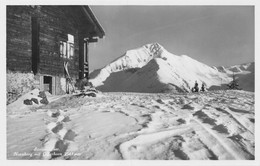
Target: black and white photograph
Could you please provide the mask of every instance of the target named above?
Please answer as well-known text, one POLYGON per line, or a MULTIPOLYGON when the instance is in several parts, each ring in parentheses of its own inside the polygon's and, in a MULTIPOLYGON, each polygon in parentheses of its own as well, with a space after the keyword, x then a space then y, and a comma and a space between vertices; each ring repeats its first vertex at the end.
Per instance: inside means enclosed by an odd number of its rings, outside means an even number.
POLYGON ((250 165, 257 165, 256 136, 255 123, 260 120, 256 117, 256 96, 257 88, 256 79, 257 67, 255 47, 256 6, 252 3, 214 5, 206 4, 171 4, 137 3, 131 4, 127 1, 117 4, 98 4, 85 2, 73 3, 19 3, 4 4, 5 13, 3 25, 5 26, 5 51, 3 55, 4 77, 6 85, 3 115, 6 126, 4 131, 6 143, 5 159, 9 161, 18 160, 65 160, 104 161, 103 166, 108 161, 167 161, 168 166, 176 161, 182 165, 183 160, 192 160, 198 162, 207 160, 234 161, 252 161, 250 165))

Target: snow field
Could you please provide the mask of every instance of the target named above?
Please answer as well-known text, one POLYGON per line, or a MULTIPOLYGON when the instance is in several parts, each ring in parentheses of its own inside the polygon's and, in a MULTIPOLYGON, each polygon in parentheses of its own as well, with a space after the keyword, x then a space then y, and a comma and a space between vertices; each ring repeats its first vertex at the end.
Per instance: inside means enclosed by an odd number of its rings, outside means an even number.
MULTIPOLYGON (((155 160, 155 159, 166 160, 250 160, 254 159, 254 93, 239 91, 209 91, 204 93, 182 94, 109 93, 104 93, 103 96, 94 98, 88 97, 64 96, 52 102, 36 111, 21 117, 12 115, 8 120, 8 150, 11 155, 14 150, 12 147, 21 148, 24 146, 18 143, 21 138, 16 136, 14 129, 18 127, 21 120, 25 119, 28 121, 32 116, 41 124, 41 142, 38 138, 38 143, 47 155, 41 156, 40 159, 89 159, 93 160, 98 159, 126 159, 155 160)), ((22 127, 34 129, 38 127, 31 123, 25 123, 22 127)), ((27 140, 36 143, 36 136, 32 134, 27 140)), ((34 146, 30 148, 25 148, 26 151, 31 151, 34 146)), ((19 135, 26 135, 23 131, 19 135)), ((8 155, 12 159, 16 157, 8 155)))

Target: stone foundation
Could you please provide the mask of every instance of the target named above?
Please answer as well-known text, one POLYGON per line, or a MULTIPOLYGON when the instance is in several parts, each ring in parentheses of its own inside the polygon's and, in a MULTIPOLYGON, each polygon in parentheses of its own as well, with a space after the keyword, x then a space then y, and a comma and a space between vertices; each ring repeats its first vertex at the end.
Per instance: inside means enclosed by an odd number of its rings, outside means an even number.
POLYGON ((7 71, 6 79, 7 87, 6 85, 7 104, 11 103, 16 100, 22 95, 36 88, 39 88, 40 85, 39 80, 35 79, 35 77, 33 73, 27 73, 15 72, 7 71))
MULTIPOLYGON (((7 104, 9 104, 13 102, 19 98, 19 97, 28 92, 36 88, 40 90, 41 91, 46 91, 46 83, 44 83, 44 76, 51 77, 51 84, 50 86, 51 88, 49 92, 54 95, 61 95, 66 93, 66 79, 63 77, 47 75, 40 75, 42 74, 35 75, 32 73, 27 73, 15 72, 7 71, 6 81, 7 85, 6 96, 7 94, 7 104)), ((69 90, 72 90, 72 86, 70 84, 69 90)))

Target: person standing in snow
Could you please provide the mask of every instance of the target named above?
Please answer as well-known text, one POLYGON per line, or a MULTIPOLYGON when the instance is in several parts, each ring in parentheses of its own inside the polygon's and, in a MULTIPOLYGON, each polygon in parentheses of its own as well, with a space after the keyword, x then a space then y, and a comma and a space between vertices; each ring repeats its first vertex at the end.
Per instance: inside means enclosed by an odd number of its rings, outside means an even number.
POLYGON ((201 90, 200 91, 204 92, 205 90, 205 85, 206 84, 202 83, 201 90))
POLYGON ((195 92, 198 92, 199 90, 198 84, 196 80, 195 85, 195 92))
POLYGON ((196 80, 195 82, 195 86, 192 88, 192 92, 198 92, 199 90, 198 84, 196 80))

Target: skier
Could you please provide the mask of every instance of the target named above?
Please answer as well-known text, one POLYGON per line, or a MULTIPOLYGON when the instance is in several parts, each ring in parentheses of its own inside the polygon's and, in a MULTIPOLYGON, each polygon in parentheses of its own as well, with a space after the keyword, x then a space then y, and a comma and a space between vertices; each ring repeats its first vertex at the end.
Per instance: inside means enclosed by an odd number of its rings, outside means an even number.
POLYGON ((195 81, 195 85, 192 89, 192 92, 198 92, 199 90, 197 81, 195 81))
POLYGON ((204 92, 205 90, 205 85, 206 84, 202 83, 201 90, 200 91, 204 92))

